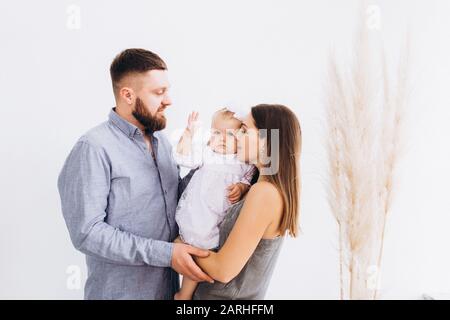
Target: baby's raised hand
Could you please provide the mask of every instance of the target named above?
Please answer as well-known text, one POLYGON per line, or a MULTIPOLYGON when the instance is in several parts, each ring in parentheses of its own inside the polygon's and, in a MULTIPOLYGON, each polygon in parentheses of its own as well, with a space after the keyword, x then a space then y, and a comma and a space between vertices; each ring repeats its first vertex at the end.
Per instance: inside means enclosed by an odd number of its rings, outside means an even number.
POLYGON ((198 124, 198 119, 199 113, 194 111, 195 112, 191 112, 188 117, 188 123, 186 129, 186 130, 190 135, 194 135, 195 131, 197 130, 198 124))
POLYGON ((229 200, 232 205, 242 199, 242 197, 246 194, 250 187, 251 186, 243 183, 237 183, 231 185, 227 188, 229 192, 228 197, 229 200))

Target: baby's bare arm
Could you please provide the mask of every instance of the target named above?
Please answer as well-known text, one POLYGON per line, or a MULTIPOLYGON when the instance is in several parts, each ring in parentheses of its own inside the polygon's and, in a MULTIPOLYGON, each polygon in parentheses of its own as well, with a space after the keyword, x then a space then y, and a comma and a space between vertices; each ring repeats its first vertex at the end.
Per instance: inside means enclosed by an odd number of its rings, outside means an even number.
POLYGON ((189 115, 188 119, 188 123, 187 126, 182 135, 177 145, 177 153, 178 153, 185 156, 190 155, 192 151, 192 141, 196 128, 196 122, 198 119, 198 114, 197 112, 193 112, 189 115))
POLYGON ((179 141, 177 145, 177 153, 182 155, 187 156, 191 154, 192 148, 192 135, 186 130, 185 130, 179 141))

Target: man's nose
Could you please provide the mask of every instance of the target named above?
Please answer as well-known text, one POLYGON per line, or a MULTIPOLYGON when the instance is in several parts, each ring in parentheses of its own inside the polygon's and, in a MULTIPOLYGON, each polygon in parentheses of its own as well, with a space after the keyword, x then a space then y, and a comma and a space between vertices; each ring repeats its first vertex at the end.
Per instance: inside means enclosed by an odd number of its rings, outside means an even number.
POLYGON ((162 102, 165 106, 168 106, 172 104, 172 101, 169 95, 167 93, 164 97, 164 98, 162 102))

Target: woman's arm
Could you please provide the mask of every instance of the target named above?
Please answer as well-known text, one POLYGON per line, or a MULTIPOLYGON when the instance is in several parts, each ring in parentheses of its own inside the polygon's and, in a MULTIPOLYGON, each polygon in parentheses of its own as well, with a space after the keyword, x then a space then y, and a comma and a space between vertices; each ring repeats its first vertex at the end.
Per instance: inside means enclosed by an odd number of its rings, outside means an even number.
POLYGON ((268 227, 274 222, 278 223, 279 218, 282 212, 282 199, 277 189, 270 182, 261 181, 252 186, 246 198, 238 218, 224 245, 217 253, 213 252, 206 258, 194 258, 198 265, 212 278, 223 283, 227 283, 237 276, 253 253, 268 227))

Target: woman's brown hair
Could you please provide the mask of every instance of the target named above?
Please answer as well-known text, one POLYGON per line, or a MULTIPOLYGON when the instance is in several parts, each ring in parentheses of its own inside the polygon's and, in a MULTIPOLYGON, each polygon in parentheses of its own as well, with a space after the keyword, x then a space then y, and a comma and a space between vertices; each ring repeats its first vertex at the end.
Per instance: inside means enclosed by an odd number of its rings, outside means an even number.
POLYGON ((252 107, 251 112, 256 128, 266 130, 264 136, 267 140, 267 156, 271 158, 278 157, 278 169, 272 174, 264 175, 265 179, 273 184, 279 191, 283 200, 283 216, 280 225, 280 229, 283 235, 287 232, 295 238, 298 234, 298 227, 300 188, 300 171, 301 131, 300 124, 295 114, 286 106, 274 104, 262 104, 252 107), (279 144, 278 155, 272 155, 271 148, 274 142, 279 144), (271 139, 277 136, 272 130, 278 130, 278 142, 271 139))

